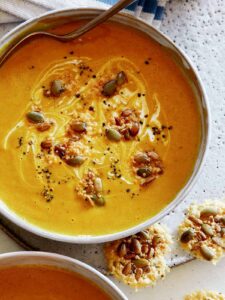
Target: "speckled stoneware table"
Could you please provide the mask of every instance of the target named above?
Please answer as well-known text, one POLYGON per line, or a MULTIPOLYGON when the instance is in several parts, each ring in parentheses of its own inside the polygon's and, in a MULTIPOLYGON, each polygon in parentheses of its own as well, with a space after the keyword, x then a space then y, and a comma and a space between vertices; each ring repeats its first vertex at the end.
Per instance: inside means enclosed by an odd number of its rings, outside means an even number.
MULTIPOLYGON (((200 177, 190 193, 183 203, 174 211, 163 219, 162 223, 167 224, 176 241, 176 228, 183 218, 185 209, 192 201, 201 201, 208 198, 225 198, 225 0, 194 0, 190 1, 173 0, 168 4, 166 14, 161 29, 166 34, 180 47, 185 51, 192 60, 197 68, 204 84, 208 95, 211 111, 211 117, 212 133, 208 155, 202 172, 200 177)), ((160 282, 156 288, 152 289, 143 289, 137 293, 120 283, 116 282, 124 292, 128 295, 129 299, 176 300, 180 299, 185 290, 189 291, 193 287, 199 288, 204 287, 208 287, 221 290, 225 292, 225 280, 223 280, 225 273, 225 264, 223 260, 216 269, 208 265, 197 262, 192 262, 187 265, 175 269, 164 282, 160 282), (220 276, 222 271, 222 277, 219 281, 220 276), (182 268, 187 273, 182 272, 182 268)), ((102 245, 93 245, 85 246, 64 244, 57 242, 51 242, 32 235, 16 227, 4 220, 1 221, 21 238, 24 243, 38 249, 62 253, 82 260, 96 267, 105 274, 105 266, 101 252, 102 245)), ((168 258, 168 265, 178 265, 191 259, 183 252, 179 248, 175 240, 171 254, 168 258)), ((23 246, 18 246, 16 242, 12 241, 5 233, 0 231, 0 252, 4 252, 21 250, 23 246)), ((8 24, 3 28, 1 34, 11 29, 16 24, 8 24)))

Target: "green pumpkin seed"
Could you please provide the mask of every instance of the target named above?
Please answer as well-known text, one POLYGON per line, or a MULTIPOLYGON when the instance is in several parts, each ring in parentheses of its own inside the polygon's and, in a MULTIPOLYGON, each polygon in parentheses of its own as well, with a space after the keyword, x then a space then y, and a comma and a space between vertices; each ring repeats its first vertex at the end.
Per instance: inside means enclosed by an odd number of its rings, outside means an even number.
POLYGON ((204 208, 200 213, 200 217, 205 217, 214 216, 218 214, 218 209, 213 207, 206 207, 208 208, 204 208))
POLYGON ((64 84, 62 80, 53 80, 51 83, 50 89, 51 95, 56 97, 60 96, 61 93, 65 91, 65 89, 64 84))
POLYGON ((185 231, 184 231, 181 236, 180 239, 181 242, 183 243, 187 243, 194 237, 194 233, 195 234, 193 229, 189 229, 185 231))
POLYGON ((133 261, 134 265, 138 268, 142 268, 148 266, 149 264, 148 260, 143 258, 139 258, 141 259, 136 259, 133 261))
POLYGON ((218 237, 212 237, 212 241, 218 245, 219 246, 225 249, 225 241, 222 239, 218 237))
POLYGON ((211 226, 207 224, 202 224, 201 229, 202 227, 202 230, 205 234, 209 236, 213 236, 214 234, 214 232, 211 226))
POLYGON ((137 153, 134 157, 134 161, 138 163, 139 164, 143 163, 147 163, 151 161, 150 160, 147 154, 145 153, 137 153))
POLYGON ((204 245, 203 244, 200 248, 201 253, 204 258, 209 261, 210 261, 214 258, 215 254, 214 253, 208 246, 204 245))
POLYGON ((87 124, 85 122, 81 122, 77 121, 75 123, 74 121, 71 125, 72 130, 76 132, 81 133, 85 132, 87 128, 87 124))
POLYGON ((28 120, 29 121, 33 123, 43 123, 45 120, 43 114, 39 112, 31 111, 33 112, 28 112, 26 116, 28 120))
POLYGON ((147 177, 151 176, 152 172, 151 171, 148 167, 144 167, 137 170, 137 175, 143 178, 147 178, 147 177))
POLYGON ((94 195, 93 194, 92 199, 97 206, 104 206, 105 204, 105 200, 103 196, 94 195))
POLYGON ((122 135, 116 130, 111 128, 107 129, 106 130, 106 135, 109 140, 117 142, 121 140, 122 135))
POLYGON ((67 159, 66 162, 67 164, 74 167, 79 166, 83 164, 85 160, 85 157, 81 156, 82 155, 77 155, 77 156, 67 159))
POLYGON ((106 82, 103 87, 102 94, 107 97, 109 97, 115 94, 117 86, 117 81, 115 80, 111 80, 107 82, 106 82))
POLYGON ((124 71, 122 71, 118 73, 116 77, 116 82, 119 86, 123 84, 127 81, 127 77, 124 71))

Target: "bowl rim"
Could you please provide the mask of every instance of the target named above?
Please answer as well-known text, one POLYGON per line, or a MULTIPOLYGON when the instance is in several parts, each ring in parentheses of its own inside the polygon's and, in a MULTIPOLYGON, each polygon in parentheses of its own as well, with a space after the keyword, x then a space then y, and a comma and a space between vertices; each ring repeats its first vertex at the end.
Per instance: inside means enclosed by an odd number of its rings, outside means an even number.
MULTIPOLYGON (((190 176, 186 183, 170 203, 154 216, 148 219, 143 222, 121 231, 112 233, 92 236, 93 235, 75 235, 63 234, 52 231, 49 231, 31 223, 25 220, 14 212, 0 199, 0 213, 15 224, 20 227, 34 234, 47 239, 68 243, 83 244, 103 243, 122 238, 132 235, 157 222, 174 210, 185 198, 197 180, 203 168, 208 150, 211 133, 211 127, 210 129, 211 119, 210 110, 208 98, 204 86, 196 68, 192 62, 182 49, 176 45, 174 43, 170 38, 144 20, 136 18, 130 14, 121 12, 116 15, 122 16, 121 17, 135 21, 149 28, 150 30, 163 39, 174 48, 189 66, 196 78, 196 81, 202 96, 202 103, 201 107, 204 107, 205 119, 205 136, 202 136, 197 158, 194 167, 190 176), (201 147, 204 146, 200 158, 201 147), (198 166, 196 167, 198 160, 199 160, 198 166)), ((20 34, 23 29, 35 22, 40 21, 48 17, 54 17, 54 15, 61 16, 60 14, 65 14, 78 13, 85 14, 92 13, 96 14, 105 10, 93 6, 86 8, 70 8, 53 10, 28 20, 17 26, 6 34, 0 39, 0 48, 6 44, 7 44, 7 40, 11 39, 18 31, 20 34)), ((137 30, 143 31, 137 27, 137 30)), ((127 26, 131 26, 128 22, 127 26)))
MULTIPOLYGON (((122 291, 108 278, 96 269, 88 264, 85 263, 79 260, 69 257, 65 255, 49 252, 35 251, 16 251, 18 252, 14 252, 4 253, 0 254, 0 270, 1 268, 1 262, 5 260, 6 259, 15 258, 13 259, 27 257, 36 259, 40 257, 41 258, 45 258, 50 259, 61 262, 66 262, 70 264, 68 265, 74 266, 78 266, 84 270, 96 275, 99 278, 103 281, 105 285, 107 285, 110 289, 114 291, 121 300, 128 300, 128 299, 122 291)), ((66 267, 62 267, 62 269, 76 273, 76 272, 83 277, 86 278, 85 275, 79 273, 79 271, 74 271, 66 267)), ((42 265, 39 263, 35 263, 29 264, 24 261, 25 262, 21 264, 23 265, 42 265)), ((101 290, 102 288, 96 282, 96 284, 101 290)), ((55 263, 54 263, 50 265, 52 266, 56 266, 57 267, 55 263)), ((95 281, 90 279, 89 278, 90 281, 95 283, 95 281)), ((12 263, 15 267, 17 264, 12 263)))

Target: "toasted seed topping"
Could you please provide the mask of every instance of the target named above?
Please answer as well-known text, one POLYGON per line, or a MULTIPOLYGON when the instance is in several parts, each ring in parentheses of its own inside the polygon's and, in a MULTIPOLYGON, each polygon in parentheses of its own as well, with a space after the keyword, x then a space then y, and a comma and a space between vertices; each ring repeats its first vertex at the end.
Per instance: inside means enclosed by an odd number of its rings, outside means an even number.
POLYGON ((41 122, 43 123, 38 123, 36 126, 37 130, 41 132, 43 132, 49 130, 51 128, 51 124, 48 122, 41 122))
POLYGON ((200 213, 200 217, 202 218, 212 216, 216 216, 218 213, 218 209, 213 207, 206 207, 208 208, 204 208, 200 213))
POLYGON ((30 121, 32 123, 43 123, 45 120, 43 114, 39 112, 33 111, 29 112, 28 112, 26 116, 29 122, 30 121))
POLYGON ((149 163, 150 161, 150 159, 148 155, 144 152, 139 152, 141 153, 137 153, 134 157, 134 161, 139 164, 145 163, 149 163))
POLYGON ((137 171, 137 175, 143 178, 147 178, 147 177, 151 176, 152 172, 151 171, 148 167, 142 167, 144 168, 139 168, 137 171))
POLYGON ((138 281, 141 277, 143 273, 143 269, 139 268, 137 268, 135 272, 135 279, 138 281))
POLYGON ((94 195, 93 194, 92 199, 97 206, 104 206, 105 204, 105 198, 102 196, 94 195))
POLYGON ((118 248, 118 253, 119 257, 124 257, 127 253, 127 248, 125 243, 121 243, 118 248))
POLYGON ((72 130, 78 133, 81 133, 86 132, 87 128, 87 124, 84 122, 79 121, 75 121, 70 125, 72 130))
POLYGON ((65 90, 64 84, 62 80, 54 80, 51 82, 50 89, 51 95, 55 97, 59 97, 65 90))
POLYGON ((209 261, 213 259, 214 257, 214 252, 211 250, 213 249, 211 249, 205 245, 201 245, 203 246, 200 246, 200 249, 201 253, 205 259, 209 261))
POLYGON ((118 142, 120 141, 122 136, 121 135, 117 130, 111 128, 107 128, 109 129, 106 129, 106 134, 107 138, 111 141, 118 142))
POLYGON ((114 80, 111 80, 105 83, 103 87, 102 94, 107 97, 110 97, 114 95, 116 91, 117 87, 117 81, 113 79, 114 80))
POLYGON ((198 225, 202 225, 203 223, 203 221, 192 215, 188 216, 189 219, 190 220, 194 223, 198 225))
POLYGON ((211 226, 207 224, 202 224, 202 226, 201 226, 203 231, 206 235, 213 236, 214 234, 214 232, 211 226))
POLYGON ((132 266, 131 262, 128 262, 123 269, 122 273, 125 275, 127 275, 131 273, 132 271, 132 266))
POLYGON ((52 146, 52 141, 49 139, 47 139, 41 142, 41 148, 45 150, 50 150, 52 146))
POLYGON ((124 71, 122 71, 118 73, 116 77, 116 81, 117 85, 121 86, 123 84, 126 82, 127 82, 127 77, 124 71))
POLYGON ((135 259, 133 262, 136 267, 141 268, 145 267, 149 265, 149 263, 147 259, 139 258, 141 259, 135 259))
POLYGON ((85 160, 85 157, 81 156, 82 155, 78 155, 67 159, 65 159, 65 162, 69 165, 74 167, 79 166, 83 164, 85 160))
POLYGON ((184 243, 188 243, 194 236, 194 231, 193 229, 189 229, 185 231, 184 231, 181 236, 180 239, 181 242, 184 243))
POLYGON ((98 193, 102 191, 103 186, 102 185, 102 181, 100 177, 96 177, 94 181, 94 183, 95 189, 98 193))
POLYGON ((133 250, 135 253, 136 254, 141 254, 141 244, 138 239, 134 238, 133 240, 132 238, 132 246, 133 250))

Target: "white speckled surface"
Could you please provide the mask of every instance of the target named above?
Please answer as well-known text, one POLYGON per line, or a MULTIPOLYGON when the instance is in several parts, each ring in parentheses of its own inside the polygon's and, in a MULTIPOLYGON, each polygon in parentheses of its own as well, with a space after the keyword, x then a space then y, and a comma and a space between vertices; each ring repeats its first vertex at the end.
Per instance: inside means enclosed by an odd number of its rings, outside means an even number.
MULTIPOLYGON (((188 204, 194 200, 200 201, 207 198, 225 198, 225 83, 225 0, 172 0, 167 7, 167 14, 162 25, 162 31, 168 35, 179 46, 188 54, 198 69, 201 77, 206 88, 210 103, 212 118, 212 134, 208 156, 201 176, 184 203, 177 208, 174 213, 164 218, 163 223, 167 224, 172 232, 175 234, 176 228, 183 216, 183 211, 188 204)), ((223 291, 225 294, 225 259, 220 262, 218 266, 214 267, 207 263, 202 263, 194 261, 185 265, 175 268, 165 281, 161 282, 153 289, 147 289, 139 291, 138 293, 132 292, 126 287, 120 285, 131 299, 174 300, 182 299, 184 294, 195 289, 208 288, 223 291)), ((57 242, 57 246, 53 243, 49 244, 42 244, 42 249, 62 252, 78 258, 82 258, 87 262, 98 267, 102 266, 101 257, 95 251, 95 246, 82 248, 68 245, 66 247, 57 242), (86 254, 83 254, 82 250, 87 250, 86 254), (94 254, 89 256, 90 251, 94 254)), ((173 250, 173 259, 177 263, 189 259, 186 255, 175 247, 173 250)), ((0 250, 4 252, 14 248, 13 244, 2 234, 0 250)), ((33 245, 39 245, 38 238, 33 238, 33 245)), ((11 27, 7 27, 2 30, 7 31, 11 27)), ((27 236, 21 233, 25 240, 27 236)), ((18 250, 17 245, 14 250, 18 250)))

